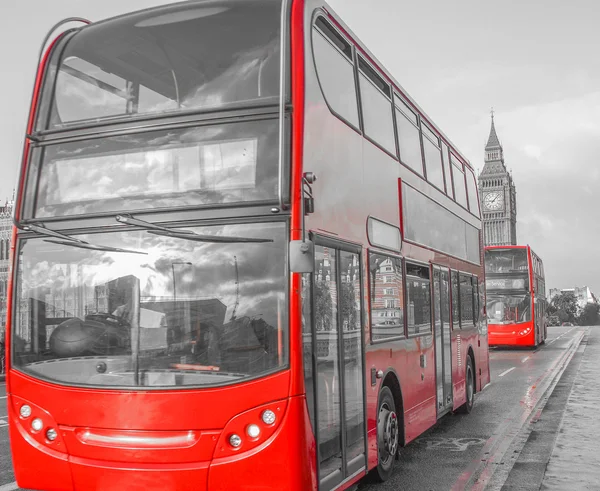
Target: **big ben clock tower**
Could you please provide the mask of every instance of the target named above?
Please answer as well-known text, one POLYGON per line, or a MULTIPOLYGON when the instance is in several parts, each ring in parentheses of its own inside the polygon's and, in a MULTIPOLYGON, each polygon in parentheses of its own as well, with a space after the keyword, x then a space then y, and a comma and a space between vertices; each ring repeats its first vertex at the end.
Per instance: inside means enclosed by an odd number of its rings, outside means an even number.
POLYGON ((494 115, 492 110, 492 117, 490 134, 485 149, 485 161, 483 169, 479 177, 479 190, 483 213, 484 239, 485 245, 516 245, 516 192, 512 177, 507 170, 504 162, 503 149, 497 136, 494 124, 494 115))

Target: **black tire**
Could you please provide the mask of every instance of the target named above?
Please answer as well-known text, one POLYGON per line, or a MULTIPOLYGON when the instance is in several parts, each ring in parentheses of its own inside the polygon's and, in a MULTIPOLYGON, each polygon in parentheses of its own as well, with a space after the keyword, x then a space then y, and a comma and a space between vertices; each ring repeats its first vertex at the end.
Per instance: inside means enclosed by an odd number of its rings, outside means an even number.
POLYGON ((374 471, 373 476, 376 481, 383 482, 387 480, 391 477, 398 452, 400 437, 400 421, 397 415, 393 395, 389 387, 385 386, 380 390, 379 396, 377 416, 378 464, 374 471))
POLYGON ((467 399, 465 403, 457 409, 456 413, 467 414, 471 413, 474 404, 475 386, 475 376, 471 356, 467 356, 466 360, 467 360, 465 371, 465 375, 466 389, 467 399))

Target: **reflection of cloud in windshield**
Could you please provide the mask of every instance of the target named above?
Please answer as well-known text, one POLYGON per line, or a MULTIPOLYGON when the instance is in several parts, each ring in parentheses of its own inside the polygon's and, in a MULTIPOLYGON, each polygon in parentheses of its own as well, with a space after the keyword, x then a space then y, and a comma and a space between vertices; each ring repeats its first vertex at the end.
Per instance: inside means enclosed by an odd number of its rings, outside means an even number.
MULTIPOLYGON (((196 88, 194 92, 185 97, 183 105, 194 107, 209 106, 217 106, 245 99, 256 99, 262 96, 259 75, 265 61, 271 57, 276 64, 279 43, 276 37, 269 45, 261 46, 254 50, 239 54, 238 60, 230 66, 222 73, 208 82, 196 88)), ((277 92, 269 95, 277 96, 277 92)))
POLYGON ((230 317, 236 298, 236 276, 234 255, 237 259, 239 284, 239 302, 237 317, 261 315, 271 325, 277 322, 277 302, 285 290, 285 248, 282 235, 276 233, 285 226, 278 224, 256 224, 207 227, 193 227, 194 231, 201 234, 215 233, 223 236, 271 237, 275 239, 274 243, 254 244, 221 244, 197 242, 149 234, 145 231, 93 234, 78 237, 97 244, 138 250, 148 252, 147 256, 85 250, 67 246, 47 246, 38 240, 30 240, 24 245, 25 263, 23 270, 23 287, 29 296, 34 296, 33 290, 41 290, 35 296, 44 295, 43 290, 59 291, 66 288, 93 287, 103 285, 118 278, 131 275, 138 278, 142 297, 170 300, 174 294, 174 281, 178 299, 217 298, 226 305, 230 317))

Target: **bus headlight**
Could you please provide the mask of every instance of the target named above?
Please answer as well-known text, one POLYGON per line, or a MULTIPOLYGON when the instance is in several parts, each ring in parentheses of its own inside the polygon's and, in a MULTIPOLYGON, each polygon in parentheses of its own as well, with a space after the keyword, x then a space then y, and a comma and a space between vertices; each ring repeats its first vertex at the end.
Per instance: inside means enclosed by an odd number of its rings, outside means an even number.
POLYGON ((51 428, 46 431, 46 438, 50 441, 54 441, 57 437, 58 436, 56 430, 53 428, 51 428))
POLYGON ((236 434, 232 434, 229 438, 229 443, 232 447, 237 448, 241 445, 242 441, 241 437, 240 436, 236 434))
POLYGON ((26 404, 25 404, 21 406, 19 410, 19 413, 22 418, 27 418, 31 416, 32 410, 30 406, 26 404))
POLYGON ((276 419, 276 415, 273 411, 268 409, 263 412, 261 416, 262 420, 266 425, 270 425, 274 423, 276 419))
POLYGON ((213 458, 218 459, 253 450, 272 438, 284 420, 284 416, 288 403, 287 399, 267 403, 243 412, 233 417, 225 426, 221 433, 215 449, 213 458))

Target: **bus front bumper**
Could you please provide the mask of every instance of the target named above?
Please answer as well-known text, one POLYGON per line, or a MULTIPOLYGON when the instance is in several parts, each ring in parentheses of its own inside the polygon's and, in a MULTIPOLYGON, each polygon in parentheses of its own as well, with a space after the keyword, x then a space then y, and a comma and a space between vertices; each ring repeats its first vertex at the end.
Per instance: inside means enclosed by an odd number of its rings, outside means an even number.
MULTIPOLYGON (((33 403, 33 415, 24 419, 19 413, 20 407, 27 402, 9 394, 10 435, 17 484, 24 488, 49 490, 96 491, 181 491, 279 490, 302 491, 316 488, 315 468, 311 463, 317 460, 304 396, 294 397, 275 403, 282 408, 280 422, 263 441, 258 436, 253 443, 247 433, 247 413, 236 416, 223 430, 187 431, 187 443, 180 438, 183 432, 139 432, 128 430, 113 431, 104 429, 74 428, 57 424, 57 438, 51 443, 46 436, 48 424, 52 424, 51 415, 42 413, 33 403), (235 451, 228 441, 234 432, 242 437, 242 444, 235 451), (32 432, 32 421, 37 418, 42 419, 44 424, 41 430, 32 432), (154 444, 150 433, 156 433, 154 444)), ((264 409, 260 407, 250 411, 260 414, 264 409)))
POLYGON ((535 346, 535 331, 533 322, 524 322, 526 323, 510 324, 488 324, 488 340, 489 346, 535 346))

